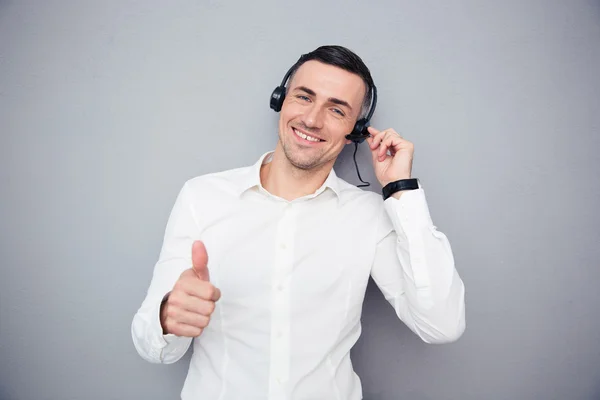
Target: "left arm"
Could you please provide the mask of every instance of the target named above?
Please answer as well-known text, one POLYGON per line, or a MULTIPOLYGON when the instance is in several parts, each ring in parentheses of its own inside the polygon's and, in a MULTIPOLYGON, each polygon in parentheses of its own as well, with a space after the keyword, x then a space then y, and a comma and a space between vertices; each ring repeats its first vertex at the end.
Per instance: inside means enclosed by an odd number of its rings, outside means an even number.
MULTIPOLYGON (((384 202, 384 211, 379 219, 377 248, 371 272, 372 277, 388 301, 394 308, 399 318, 426 343, 447 343, 457 340, 465 330, 465 290, 464 285, 455 267, 452 251, 447 237, 433 225, 423 189, 422 188, 395 193, 384 202)), ((414 145, 403 138, 392 129, 381 131, 368 127, 372 136, 368 140, 372 155, 375 173, 382 187, 393 181, 411 178, 414 145)))
POLYGON ((380 218, 379 231, 381 235, 377 248, 371 271, 371 275, 389 303, 393 306, 398 317, 416 334, 426 343, 449 343, 457 340, 465 330, 465 320, 464 285, 455 267, 452 251, 447 237, 434 226, 431 220, 423 189, 404 192, 402 196, 390 197, 384 203, 384 210, 380 218))

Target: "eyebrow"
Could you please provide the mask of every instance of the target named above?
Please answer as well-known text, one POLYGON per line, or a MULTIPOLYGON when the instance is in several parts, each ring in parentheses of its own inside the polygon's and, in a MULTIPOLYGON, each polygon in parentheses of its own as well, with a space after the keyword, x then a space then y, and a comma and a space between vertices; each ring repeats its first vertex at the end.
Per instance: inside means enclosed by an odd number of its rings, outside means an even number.
MULTIPOLYGON (((352 108, 349 103, 343 100, 336 98, 331 97, 327 100, 331 103, 347 107, 351 112, 352 108)), ((303 91, 312 96, 316 96, 316 93, 311 89, 307 87, 303 86, 299 86, 294 89, 295 90, 299 90, 303 91)))

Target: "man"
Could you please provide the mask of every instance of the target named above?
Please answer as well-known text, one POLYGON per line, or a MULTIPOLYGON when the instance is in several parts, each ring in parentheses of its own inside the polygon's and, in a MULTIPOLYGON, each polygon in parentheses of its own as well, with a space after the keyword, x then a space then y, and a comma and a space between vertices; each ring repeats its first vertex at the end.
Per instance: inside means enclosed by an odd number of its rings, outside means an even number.
MULTIPOLYGON (((137 350, 146 361, 169 364, 181 359, 194 339, 194 350, 181 398, 186 399, 344 399, 362 399, 360 378, 354 373, 349 354, 361 331, 360 318, 367 281, 371 275, 401 320, 426 343, 444 343, 457 340, 465 329, 464 286, 456 270, 449 241, 433 226, 422 187, 397 191, 386 198, 346 183, 335 175, 334 164, 357 120, 367 114, 374 86, 369 70, 358 56, 341 46, 323 46, 301 57, 291 72, 279 119, 279 139, 274 152, 265 153, 253 166, 204 175, 184 183, 167 224, 162 250, 145 300, 132 321, 132 337, 137 350)), ((392 129, 378 130, 369 126, 368 143, 376 176, 383 187, 410 180, 414 146, 392 129)))

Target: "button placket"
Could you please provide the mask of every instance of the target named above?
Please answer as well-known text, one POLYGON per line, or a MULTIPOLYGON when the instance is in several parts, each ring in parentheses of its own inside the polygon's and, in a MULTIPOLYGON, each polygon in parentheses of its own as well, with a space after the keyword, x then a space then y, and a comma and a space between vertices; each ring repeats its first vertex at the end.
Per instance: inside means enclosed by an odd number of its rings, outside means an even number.
POLYGON ((294 243, 296 224, 296 213, 292 205, 288 204, 283 210, 277 229, 274 248, 275 254, 271 278, 271 327, 270 388, 270 398, 279 398, 284 395, 285 384, 289 377, 290 349, 290 295, 289 284, 293 263, 294 243))

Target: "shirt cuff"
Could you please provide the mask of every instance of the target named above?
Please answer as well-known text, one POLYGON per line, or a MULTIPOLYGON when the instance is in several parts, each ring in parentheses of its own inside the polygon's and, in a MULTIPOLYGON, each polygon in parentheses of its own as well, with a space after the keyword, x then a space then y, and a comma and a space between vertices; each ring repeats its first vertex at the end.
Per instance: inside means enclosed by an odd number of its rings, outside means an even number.
POLYGON ((424 230, 429 230, 433 227, 433 223, 430 214, 428 205, 425 196, 424 190, 420 188, 407 191, 402 194, 398 200, 392 196, 385 200, 384 206, 398 236, 406 240, 413 234, 424 230))
POLYGON ((162 327, 160 321, 160 312, 162 300, 154 307, 151 314, 152 316, 149 326, 150 335, 151 347, 161 351, 168 343, 166 340, 165 335, 162 334, 162 327))
POLYGON ((192 339, 190 338, 185 338, 171 334, 164 335, 160 320, 160 310, 163 298, 152 311, 153 318, 152 316, 149 327, 150 329, 150 335, 149 339, 151 342, 150 348, 152 348, 153 356, 157 358, 162 362, 166 354, 176 351, 179 344, 187 344, 186 339, 192 339))

